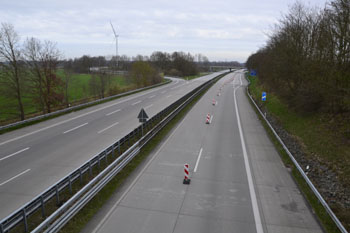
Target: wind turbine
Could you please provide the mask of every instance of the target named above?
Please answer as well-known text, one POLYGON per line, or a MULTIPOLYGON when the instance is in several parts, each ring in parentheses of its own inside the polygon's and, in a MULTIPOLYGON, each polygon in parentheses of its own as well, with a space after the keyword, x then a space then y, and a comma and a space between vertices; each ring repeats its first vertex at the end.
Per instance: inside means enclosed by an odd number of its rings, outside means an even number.
POLYGON ((111 26, 115 37, 116 43, 116 67, 118 70, 118 39, 119 35, 117 35, 114 29, 112 22, 110 21, 111 26))

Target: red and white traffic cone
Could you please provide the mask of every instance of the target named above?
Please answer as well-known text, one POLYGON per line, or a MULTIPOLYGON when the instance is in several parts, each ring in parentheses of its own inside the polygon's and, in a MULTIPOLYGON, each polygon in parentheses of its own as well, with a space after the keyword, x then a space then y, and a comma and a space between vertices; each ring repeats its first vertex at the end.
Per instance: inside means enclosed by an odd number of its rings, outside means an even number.
POLYGON ((183 184, 190 184, 191 179, 190 181, 189 177, 189 166, 190 165, 186 164, 184 166, 184 177, 183 184))
POLYGON ((210 124, 210 121, 211 117, 209 113, 208 112, 206 119, 206 124, 210 124))
POLYGON ((214 98, 212 103, 215 107, 216 103, 216 100, 214 98))

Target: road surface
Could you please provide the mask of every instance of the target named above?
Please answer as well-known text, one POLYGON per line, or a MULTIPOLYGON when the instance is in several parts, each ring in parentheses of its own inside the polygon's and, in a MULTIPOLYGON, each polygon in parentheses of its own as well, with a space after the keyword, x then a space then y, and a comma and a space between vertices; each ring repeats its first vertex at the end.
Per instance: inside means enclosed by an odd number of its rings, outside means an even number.
POLYGON ((96 154, 130 132, 139 125, 137 117, 140 110, 144 108, 150 118, 151 117, 204 82, 220 74, 215 73, 190 81, 174 78, 172 83, 92 107, 80 111, 74 112, 37 124, 4 134, 0 136, 0 220, 4 218, 31 200, 39 194, 90 159, 96 154))
POLYGON ((187 115, 157 151, 150 155, 149 160, 134 179, 114 198, 115 202, 103 208, 103 214, 99 213, 86 227, 83 232, 105 233, 110 232, 131 233, 182 233, 186 232, 197 233, 223 233, 232 232, 243 233, 267 232, 276 233, 280 232, 291 233, 322 233, 319 225, 293 180, 288 170, 283 164, 278 154, 248 101, 245 91, 246 82, 242 72, 235 72, 224 77, 208 91, 187 115), (185 163, 189 164, 191 181, 190 185, 183 185, 183 167, 185 163), (211 116, 211 124, 205 124, 206 116, 209 112, 211 116), (217 105, 212 105, 215 99, 217 105))

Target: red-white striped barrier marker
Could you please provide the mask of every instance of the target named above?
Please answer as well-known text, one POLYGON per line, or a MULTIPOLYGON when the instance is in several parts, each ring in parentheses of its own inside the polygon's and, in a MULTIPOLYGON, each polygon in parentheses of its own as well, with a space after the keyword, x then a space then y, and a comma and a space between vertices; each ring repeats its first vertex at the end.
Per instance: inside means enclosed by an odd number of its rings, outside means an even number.
POLYGON ((206 124, 210 124, 211 118, 210 114, 208 112, 206 119, 206 124))
POLYGON ((183 184, 190 184, 189 173, 189 166, 190 165, 186 164, 184 166, 184 177, 183 184))
POLYGON ((214 98, 212 103, 215 107, 216 103, 216 100, 214 98))

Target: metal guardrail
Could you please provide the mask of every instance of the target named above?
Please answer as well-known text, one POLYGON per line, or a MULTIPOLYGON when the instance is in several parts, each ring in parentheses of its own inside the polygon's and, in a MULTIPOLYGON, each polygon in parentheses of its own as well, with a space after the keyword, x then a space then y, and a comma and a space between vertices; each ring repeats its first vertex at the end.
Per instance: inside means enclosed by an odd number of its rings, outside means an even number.
POLYGON ((247 93, 252 102, 263 118, 277 139, 283 147, 286 152, 300 173, 319 201, 325 209, 334 222, 338 228, 342 233, 348 233, 348 232, 334 213, 328 205, 322 196, 305 173, 301 167, 287 147, 277 133, 259 107, 251 95, 248 87, 250 84, 250 80, 246 78, 249 84, 247 87, 247 93))
POLYGON ((137 155, 140 149, 182 109, 195 97, 211 84, 219 78, 227 73, 220 75, 206 82, 193 90, 170 105, 141 125, 119 140, 103 150, 87 162, 47 189, 31 201, 0 222, 0 233, 4 233, 23 223, 25 233, 29 231, 29 223, 28 218, 36 212, 41 210, 41 215, 44 220, 41 224, 34 229, 33 232, 41 232, 49 227, 45 232, 56 232, 86 204, 100 190, 135 156, 137 155), (74 194, 72 188, 73 184, 78 181, 82 182, 84 174, 92 177, 94 167, 101 167, 101 161, 105 161, 113 159, 115 160, 82 188, 74 194), (54 213, 47 217, 45 211, 45 205, 53 199, 59 207, 54 213), (70 199, 63 203, 59 197, 66 191, 73 195, 70 199), (142 132, 148 130, 148 133, 142 136, 142 132))
POLYGON ((164 85, 170 83, 171 81, 172 80, 168 80, 168 81, 154 85, 137 89, 122 93, 104 98, 96 100, 81 104, 66 108, 53 112, 41 115, 24 120, 2 126, 0 126, 0 131, 8 128, 17 126, 31 122, 43 119, 49 117, 68 112, 87 106, 96 104, 97 103, 115 98, 120 97, 131 94, 141 91, 164 85))

